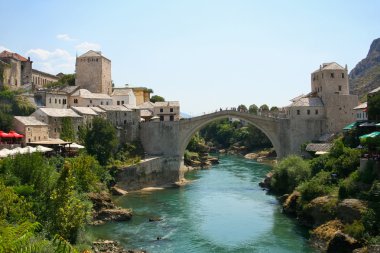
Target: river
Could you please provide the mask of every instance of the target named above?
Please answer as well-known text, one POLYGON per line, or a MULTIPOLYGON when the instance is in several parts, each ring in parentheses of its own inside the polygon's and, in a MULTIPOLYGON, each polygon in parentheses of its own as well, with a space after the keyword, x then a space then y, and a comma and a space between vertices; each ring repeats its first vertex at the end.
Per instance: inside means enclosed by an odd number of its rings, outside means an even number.
POLYGON ((129 193, 125 196, 115 198, 115 203, 123 207, 133 209, 134 215, 130 222, 115 222, 89 228, 86 235, 93 240, 100 238, 120 241, 123 246, 129 249, 144 249, 150 252, 164 253, 169 252, 194 252, 198 253, 209 252, 244 252, 299 253, 317 252, 308 245, 306 230, 298 226, 295 220, 287 217, 280 212, 280 207, 275 197, 267 194, 258 185, 270 168, 269 166, 234 156, 221 156, 219 165, 213 166, 210 170, 192 171, 185 176, 194 182, 182 188, 161 190, 149 192, 139 192, 129 193), (147 221, 152 217, 161 217, 163 221, 153 222, 147 221))

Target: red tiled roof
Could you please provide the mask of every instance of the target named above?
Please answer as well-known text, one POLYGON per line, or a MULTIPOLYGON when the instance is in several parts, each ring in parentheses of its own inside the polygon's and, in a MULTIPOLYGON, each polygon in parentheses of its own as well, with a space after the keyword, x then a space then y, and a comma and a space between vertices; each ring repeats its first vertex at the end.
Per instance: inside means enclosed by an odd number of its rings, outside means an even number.
POLYGON ((16 59, 20 61, 27 61, 29 60, 24 57, 16 53, 14 53, 4 50, 4 51, 0 53, 0 58, 12 58, 16 59))

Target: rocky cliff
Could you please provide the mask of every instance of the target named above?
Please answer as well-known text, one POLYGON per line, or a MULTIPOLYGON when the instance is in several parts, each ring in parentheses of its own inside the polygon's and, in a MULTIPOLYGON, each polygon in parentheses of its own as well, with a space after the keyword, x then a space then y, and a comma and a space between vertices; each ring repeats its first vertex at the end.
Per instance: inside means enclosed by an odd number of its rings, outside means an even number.
POLYGON ((380 86, 380 38, 373 40, 368 53, 367 57, 362 60, 353 68, 349 74, 349 81, 351 93, 357 95, 361 98, 370 91, 380 86))

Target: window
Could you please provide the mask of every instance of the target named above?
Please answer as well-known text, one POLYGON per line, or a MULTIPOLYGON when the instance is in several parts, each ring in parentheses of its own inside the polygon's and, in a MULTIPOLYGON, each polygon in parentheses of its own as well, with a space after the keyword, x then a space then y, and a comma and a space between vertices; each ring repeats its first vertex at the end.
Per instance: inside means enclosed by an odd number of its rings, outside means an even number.
POLYGON ((117 101, 117 105, 120 105, 120 101, 117 101))
POLYGON ((49 98, 49 102, 51 105, 51 98, 49 98))
POLYGON ((107 105, 110 103, 106 102, 106 106, 107 105))
POLYGON ((90 104, 92 104, 92 100, 90 100, 90 104))
POLYGON ((124 101, 121 101, 121 104, 124 105, 124 101))
POLYGON ((341 74, 342 78, 346 77, 344 75, 344 73, 341 74))
POLYGON ((57 99, 55 97, 55 104, 57 104, 57 99))
POLYGON ((330 77, 333 78, 334 78, 334 73, 330 73, 330 77))
POLYGON ((101 101, 101 105, 103 105, 103 101, 101 101))
POLYGON ((163 112, 163 108, 160 108, 160 112, 163 112))
POLYGON ((338 87, 339 92, 340 91, 342 91, 342 86, 340 84, 338 87))
POLYGON ((170 117, 170 121, 174 121, 174 115, 171 115, 170 117))
POLYGON ((297 110, 297 115, 300 115, 300 110, 297 110))
POLYGON ((160 121, 164 121, 164 116, 160 116, 160 121))
POLYGON ((317 116, 319 112, 318 113, 318 109, 317 110, 316 108, 315 113, 317 116))
POLYGON ((29 137, 28 140, 29 144, 31 141, 31 139, 29 137))
POLYGON ((77 104, 78 103, 78 99, 74 99, 74 103, 77 104))
POLYGON ((307 110, 307 114, 310 115, 310 110, 307 110))
POLYGON ((173 108, 170 108, 170 112, 173 112, 173 108))
POLYGON ((59 104, 61 104, 61 99, 57 100, 59 101, 59 104))
POLYGON ((63 104, 66 104, 66 99, 63 99, 63 104))
POLYGON ((125 121, 124 119, 124 125, 128 124, 127 123, 126 119, 125 121))

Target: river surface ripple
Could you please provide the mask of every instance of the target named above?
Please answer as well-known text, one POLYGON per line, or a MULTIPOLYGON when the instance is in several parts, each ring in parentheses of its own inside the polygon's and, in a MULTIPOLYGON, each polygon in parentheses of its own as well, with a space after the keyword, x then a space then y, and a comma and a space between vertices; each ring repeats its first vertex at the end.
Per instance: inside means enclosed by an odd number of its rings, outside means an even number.
POLYGON ((132 220, 128 222, 114 222, 99 226, 87 228, 87 237, 93 240, 100 238, 120 241, 123 246, 129 249, 144 249, 150 252, 164 253, 169 252, 220 252, 301 253, 317 252, 308 245, 307 236, 307 231, 297 225, 296 221, 287 217, 280 212, 280 207, 275 197, 267 194, 258 185, 270 168, 269 166, 234 156, 221 156, 219 165, 214 166, 209 170, 196 171, 188 173, 186 177, 194 181, 185 187, 177 189, 168 189, 149 192, 134 192, 114 199, 116 204, 126 208, 132 208, 134 212, 132 220), (150 217, 159 217, 164 220, 157 222, 148 222, 150 217), (158 236, 162 240, 156 240, 158 236))

